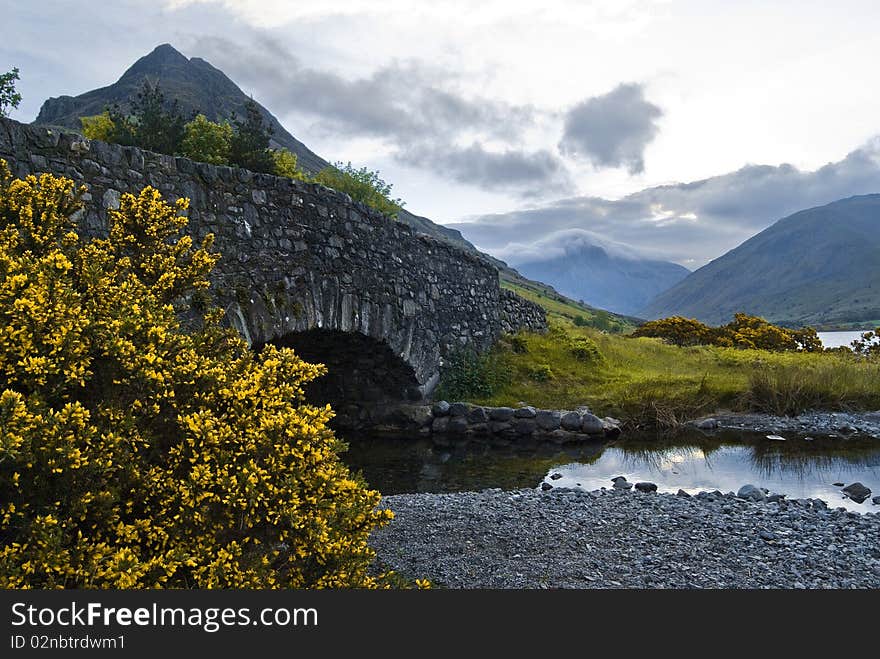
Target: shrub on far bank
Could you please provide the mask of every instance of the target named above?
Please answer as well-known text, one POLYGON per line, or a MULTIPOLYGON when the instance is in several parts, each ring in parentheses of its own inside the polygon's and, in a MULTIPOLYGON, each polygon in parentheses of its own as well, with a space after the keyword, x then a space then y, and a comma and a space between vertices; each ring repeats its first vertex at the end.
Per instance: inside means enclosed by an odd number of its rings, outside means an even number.
POLYGON ((679 346, 712 345, 722 347, 776 351, 820 352, 823 348, 816 332, 813 328, 794 330, 774 325, 761 318, 738 312, 731 323, 717 327, 708 326, 697 320, 676 316, 644 323, 632 333, 632 337, 647 337, 660 338, 669 343, 679 346))
MULTIPOLYGON (((862 357, 868 357, 873 358, 880 357, 880 326, 874 330, 861 333, 860 338, 851 342, 850 346, 853 353, 862 357)), ((841 347, 842 350, 850 350, 849 348, 841 347)))

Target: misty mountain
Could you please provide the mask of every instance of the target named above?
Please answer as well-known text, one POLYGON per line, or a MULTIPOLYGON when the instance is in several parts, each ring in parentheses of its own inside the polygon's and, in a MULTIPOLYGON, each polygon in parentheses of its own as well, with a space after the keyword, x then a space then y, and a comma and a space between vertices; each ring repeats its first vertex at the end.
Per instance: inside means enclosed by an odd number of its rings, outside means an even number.
POLYGON ((673 286, 690 274, 686 268, 674 263, 646 258, 631 249, 605 241, 588 231, 571 230, 555 237, 550 245, 540 241, 523 252, 509 257, 517 270, 527 277, 548 283, 568 297, 583 300, 586 304, 622 314, 634 315, 659 293, 673 286))
POLYGON ((773 322, 794 326, 805 325, 833 326, 874 324, 880 317, 880 193, 847 198, 822 206, 801 211, 780 220, 730 251, 694 272, 674 287, 660 294, 640 311, 641 317, 652 318, 682 315, 713 324, 728 322, 734 313, 740 311, 764 317, 773 322))

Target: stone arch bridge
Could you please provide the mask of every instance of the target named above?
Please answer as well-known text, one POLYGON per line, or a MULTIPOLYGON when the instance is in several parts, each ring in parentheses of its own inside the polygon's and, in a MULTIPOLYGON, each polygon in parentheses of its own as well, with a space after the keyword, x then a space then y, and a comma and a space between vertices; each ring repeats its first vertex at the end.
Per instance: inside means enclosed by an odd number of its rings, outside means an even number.
POLYGON ((214 295, 226 310, 228 320, 255 348, 271 342, 293 346, 305 359, 327 363, 330 374, 314 385, 316 399, 338 404, 349 401, 414 400, 426 398, 437 384, 443 356, 463 346, 482 352, 503 332, 521 328, 542 329, 546 323, 541 308, 499 288, 497 268, 479 256, 413 231, 409 226, 390 220, 344 195, 321 186, 89 140, 72 134, 4 119, 0 121, 0 158, 6 159, 15 176, 44 171, 67 176, 87 185, 86 208, 79 225, 88 236, 106 232, 106 209, 117 207, 120 194, 153 185, 168 198, 189 197, 190 233, 198 238, 213 232, 222 258, 212 278, 214 295))

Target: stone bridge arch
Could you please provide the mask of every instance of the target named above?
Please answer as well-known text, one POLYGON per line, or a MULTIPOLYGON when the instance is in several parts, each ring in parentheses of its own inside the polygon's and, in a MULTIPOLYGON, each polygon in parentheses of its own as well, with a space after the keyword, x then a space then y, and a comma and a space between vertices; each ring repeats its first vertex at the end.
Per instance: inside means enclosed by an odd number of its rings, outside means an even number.
MULTIPOLYGON (((285 276, 271 283, 238 290, 237 298, 225 304, 227 321, 257 350, 269 343, 293 348, 307 361, 325 363, 329 373, 310 387, 315 401, 331 402, 335 406, 347 403, 360 404, 379 401, 419 401, 429 396, 439 380, 442 353, 437 334, 432 328, 434 319, 409 297, 396 298, 382 286, 377 290, 347 288, 338 277, 306 270, 298 277, 285 276)), ((225 290, 220 283, 218 290, 225 290)))

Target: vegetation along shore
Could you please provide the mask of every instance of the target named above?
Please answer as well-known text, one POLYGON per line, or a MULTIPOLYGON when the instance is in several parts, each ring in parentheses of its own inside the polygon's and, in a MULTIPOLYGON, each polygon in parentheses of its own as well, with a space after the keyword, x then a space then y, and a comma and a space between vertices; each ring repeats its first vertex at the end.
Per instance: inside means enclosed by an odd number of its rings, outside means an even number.
POLYGON ((547 310, 550 329, 545 333, 522 333, 500 340, 487 356, 465 356, 453 362, 439 393, 451 400, 463 400, 482 405, 508 406, 523 403, 541 408, 572 409, 587 405, 595 415, 620 419, 625 429, 673 429, 689 421, 723 413, 758 413, 781 416, 799 415, 810 410, 849 412, 880 410, 880 361, 873 332, 856 349, 823 350, 813 330, 788 330, 741 314, 726 327, 735 339, 719 337, 719 330, 691 321, 686 331, 663 335, 656 323, 621 328, 617 333, 595 328, 578 305, 535 293, 531 297, 547 310), (743 327, 736 340, 737 322, 743 327))

